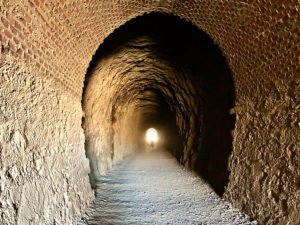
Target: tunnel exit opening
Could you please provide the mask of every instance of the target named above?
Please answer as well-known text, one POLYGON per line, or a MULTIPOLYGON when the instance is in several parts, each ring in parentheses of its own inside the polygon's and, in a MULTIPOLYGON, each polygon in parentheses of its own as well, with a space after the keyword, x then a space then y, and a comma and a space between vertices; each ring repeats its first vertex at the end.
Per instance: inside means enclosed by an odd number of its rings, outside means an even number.
POLYGON ((117 161, 126 155, 143 150, 144 135, 147 128, 156 127, 163 140, 160 144, 176 157, 178 162, 192 169, 205 179, 218 194, 222 195, 228 180, 228 158, 232 150, 232 138, 231 133, 234 128, 235 118, 228 113, 234 105, 235 99, 232 75, 227 63, 220 50, 206 34, 191 24, 175 16, 158 13, 153 13, 133 19, 113 32, 105 41, 94 56, 87 73, 82 101, 83 108, 85 115, 83 122, 86 138, 86 150, 91 166, 92 183, 96 181, 98 176, 104 173, 117 161))
MULTIPOLYGON (((137 99, 141 100, 141 104, 137 108, 142 111, 141 121, 139 125, 139 129, 141 134, 145 134, 150 127, 155 127, 155 128, 159 134, 159 140, 156 146, 156 150, 165 150, 169 152, 179 160, 181 156, 183 145, 182 139, 178 132, 178 128, 176 122, 176 115, 172 111, 168 102, 168 97, 164 93, 157 89, 152 87, 147 89, 140 92, 140 96, 142 96, 137 99)), ((144 136, 140 137, 141 142, 140 146, 146 150, 149 146, 144 140, 144 136)))
POLYGON ((145 137, 146 135, 146 139, 147 143, 151 149, 154 149, 155 148, 158 141, 158 133, 156 129, 154 128, 149 128, 147 131, 145 137))

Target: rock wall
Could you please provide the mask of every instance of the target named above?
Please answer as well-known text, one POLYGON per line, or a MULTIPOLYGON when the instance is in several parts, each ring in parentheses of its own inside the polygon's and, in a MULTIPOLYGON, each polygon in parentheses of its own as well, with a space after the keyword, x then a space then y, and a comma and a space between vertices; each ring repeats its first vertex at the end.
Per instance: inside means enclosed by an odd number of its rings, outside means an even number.
POLYGON ((16 224, 21 225, 30 224, 75 224, 92 198, 92 193, 88 179, 89 165, 84 153, 84 136, 81 127, 82 112, 80 103, 71 96, 58 94, 53 81, 34 75, 35 73, 10 55, 0 55, 0 62, 0 136, 0 224, 16 224))
POLYGON ((255 217, 259 218, 260 223, 265 224, 300 224, 299 210, 300 194, 300 150, 300 106, 300 80, 298 75, 293 78, 282 80, 270 80, 267 87, 261 87, 258 83, 257 90, 253 97, 241 95, 234 110, 237 116, 236 125, 234 132, 234 151, 230 158, 230 167, 231 172, 229 184, 225 193, 225 197, 234 203, 239 208, 255 217))
POLYGON ((126 95, 126 90, 117 82, 122 82, 122 80, 114 79, 117 75, 112 72, 112 68, 109 68, 110 64, 107 64, 107 67, 99 65, 92 73, 88 79, 83 98, 83 109, 85 114, 83 122, 83 127, 85 131, 86 143, 85 142, 87 156, 89 157, 91 169, 90 180, 94 187, 95 179, 106 172, 112 167, 113 163, 118 161, 128 154, 137 150, 138 148, 138 129, 137 125, 139 120, 139 115, 134 106, 135 102, 128 100, 128 94, 125 98, 121 95, 126 95))

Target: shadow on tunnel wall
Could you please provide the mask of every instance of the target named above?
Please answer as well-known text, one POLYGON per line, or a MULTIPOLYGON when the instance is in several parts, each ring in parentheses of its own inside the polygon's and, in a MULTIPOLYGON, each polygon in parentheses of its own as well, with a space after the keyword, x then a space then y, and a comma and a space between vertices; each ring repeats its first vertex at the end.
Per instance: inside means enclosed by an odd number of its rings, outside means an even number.
POLYGON ((227 184, 229 175, 228 164, 228 159, 232 150, 232 130, 234 129, 235 117, 229 113, 230 109, 234 107, 235 98, 233 78, 227 63, 220 50, 206 34, 191 24, 175 16, 158 13, 151 13, 134 19, 128 22, 112 33, 100 47, 94 56, 87 73, 87 77, 89 77, 93 69, 102 57, 115 53, 120 46, 126 45, 126 43, 138 37, 145 36, 151 39, 156 43, 155 47, 174 68, 184 72, 194 87, 197 95, 193 97, 200 103, 189 106, 190 112, 194 111, 193 107, 200 113, 196 116, 202 119, 191 128, 188 114, 183 114, 181 120, 179 120, 173 106, 167 101, 165 96, 153 87, 150 91, 157 94, 159 101, 155 110, 157 114, 154 113, 145 117, 141 130, 144 129, 152 123, 159 127, 165 133, 166 143, 164 147, 170 151, 177 159, 181 163, 191 168, 207 181, 214 190, 220 195, 222 195, 227 184), (192 144, 186 147, 188 138, 192 144), (185 123, 185 128, 181 125, 185 123))

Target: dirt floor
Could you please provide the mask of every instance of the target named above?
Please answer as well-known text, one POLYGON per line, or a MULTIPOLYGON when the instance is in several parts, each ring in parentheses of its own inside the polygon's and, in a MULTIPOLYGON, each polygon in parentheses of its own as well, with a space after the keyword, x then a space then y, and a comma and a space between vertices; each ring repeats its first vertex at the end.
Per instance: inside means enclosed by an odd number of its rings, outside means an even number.
POLYGON ((200 178, 191 172, 186 170, 180 166, 172 156, 163 151, 151 151, 129 156, 113 167, 111 171, 100 179, 97 184, 96 198, 88 212, 85 223, 94 225, 107 224, 177 224, 188 224, 235 225, 242 225, 259 224, 255 221, 251 221, 249 217, 233 207, 227 202, 223 200, 200 178))

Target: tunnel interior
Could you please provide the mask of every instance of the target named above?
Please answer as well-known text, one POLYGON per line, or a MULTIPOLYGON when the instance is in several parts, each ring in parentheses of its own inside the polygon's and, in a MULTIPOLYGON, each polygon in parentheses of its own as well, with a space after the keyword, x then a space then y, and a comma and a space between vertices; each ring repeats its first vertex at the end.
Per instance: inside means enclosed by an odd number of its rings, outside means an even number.
MULTIPOLYGON (((244 217, 244 213, 264 225, 282 224, 299 225, 300 185, 300 137, 299 14, 300 6, 298 0, 284 0, 244 1, 178 0, 88 1, 2 0, 0 7, 0 224, 52 224, 75 224, 83 217, 93 200, 99 203, 104 197, 111 197, 113 205, 120 195, 129 191, 128 200, 138 200, 140 204, 133 208, 140 212, 142 205, 149 214, 148 221, 153 218, 148 205, 155 209, 162 224, 219 224, 235 224, 241 224, 235 217, 244 217), (214 203, 226 201, 238 210, 235 215, 223 221, 223 209, 229 213, 232 209, 223 204, 223 208, 213 204, 206 208, 210 192, 216 197, 214 203), (152 150, 145 142, 145 132, 152 126, 160 134, 156 148, 152 150), (195 220, 181 223, 176 219, 191 218, 191 205, 193 205, 195 220), (107 178, 110 185, 98 185, 101 177, 107 178), (180 204, 188 188, 190 192, 185 205, 180 204), (160 215, 168 206, 171 213, 163 219, 160 215), (222 199, 203 181, 201 177, 212 186, 222 199), (156 203, 159 199, 163 210, 157 210, 156 203), (118 182, 123 182, 124 189, 121 193, 118 182), (146 193, 136 189, 146 185, 146 193), (212 214, 220 218, 212 221, 212 214), (204 185, 196 185, 195 179, 204 185), (98 192, 105 187, 107 192, 98 192), (139 171, 134 167, 139 163, 139 171), (173 169, 165 172, 172 165, 173 169)), ((103 209, 101 204, 96 204, 99 210, 96 217, 112 211, 103 209)), ((129 215, 128 204, 124 201, 124 216, 129 215)))
POLYGON ((158 143, 156 145, 156 149, 165 149, 172 152, 174 155, 182 149, 182 143, 181 138, 178 132, 175 115, 172 112, 162 92, 154 87, 152 87, 141 92, 141 97, 138 97, 138 99, 141 103, 137 109, 141 111, 141 118, 142 120, 139 124, 139 145, 141 149, 145 149, 149 148, 148 144, 145 141, 145 135, 148 129, 152 128, 156 129, 159 135, 158 143))
POLYGON ((93 187, 99 176, 111 168, 113 164, 129 154, 147 149, 144 139, 145 133, 150 126, 158 130, 160 136, 158 148, 167 150, 183 165, 199 174, 219 195, 223 194, 229 176, 228 165, 228 158, 232 150, 232 132, 235 122, 235 116, 230 114, 230 109, 234 107, 235 97, 234 85, 232 75, 225 58, 209 36, 190 23, 176 16, 159 13, 149 13, 131 20, 108 36, 93 57, 87 72, 82 100, 84 115, 82 125, 86 136, 85 149, 91 165, 90 181, 93 187))

